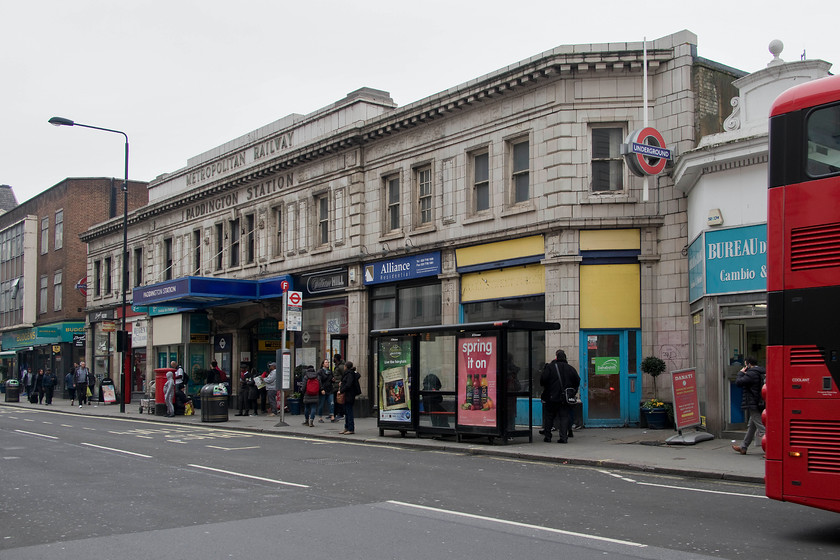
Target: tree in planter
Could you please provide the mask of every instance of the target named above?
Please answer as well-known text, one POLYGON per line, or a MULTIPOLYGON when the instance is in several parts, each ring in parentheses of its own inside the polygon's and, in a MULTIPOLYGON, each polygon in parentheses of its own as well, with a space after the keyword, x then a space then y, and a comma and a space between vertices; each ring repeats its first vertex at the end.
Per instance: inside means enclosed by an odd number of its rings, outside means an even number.
POLYGON ((666 365, 664 361, 657 357, 653 356, 648 356, 641 362, 641 370, 645 373, 652 376, 654 384, 654 400, 658 401, 656 381, 657 377, 666 370, 666 365))

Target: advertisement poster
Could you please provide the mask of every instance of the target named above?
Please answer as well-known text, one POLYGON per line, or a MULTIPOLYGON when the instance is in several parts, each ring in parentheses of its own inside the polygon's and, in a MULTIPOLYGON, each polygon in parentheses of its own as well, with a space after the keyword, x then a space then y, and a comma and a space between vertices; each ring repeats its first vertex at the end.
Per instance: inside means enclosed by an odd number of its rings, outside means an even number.
POLYGON ((100 386, 102 390, 102 398, 105 403, 116 403, 115 389, 114 385, 110 384, 105 384, 100 386))
POLYGON ((674 407, 674 415, 675 427, 679 430, 684 428, 701 424, 695 369, 688 369, 671 372, 674 407))
POLYGON ((459 405, 458 416, 458 424, 465 426, 488 427, 497 428, 495 404, 497 396, 497 364, 498 338, 493 336, 461 338, 458 341, 458 385, 457 396, 459 405))
POLYGON ((411 422, 410 380, 411 364, 411 339, 396 338, 380 341, 378 351, 379 391, 379 420, 387 422, 411 422))

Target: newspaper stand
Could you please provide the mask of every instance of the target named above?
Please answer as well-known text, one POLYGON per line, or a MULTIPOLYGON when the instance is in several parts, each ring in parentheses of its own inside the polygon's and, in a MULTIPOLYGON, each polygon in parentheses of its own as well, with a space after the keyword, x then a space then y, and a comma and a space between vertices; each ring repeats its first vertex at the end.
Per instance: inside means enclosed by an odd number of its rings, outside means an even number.
POLYGON ((529 442, 533 441, 533 431, 531 401, 534 372, 546 361, 541 348, 536 356, 533 341, 534 333, 560 329, 560 323, 506 320, 502 321, 376 330, 370 332, 377 392, 379 436, 383 436, 386 430, 397 430, 404 437, 410 430, 418 435, 453 436, 460 442, 464 437, 487 437, 491 444, 497 438, 505 442, 514 437, 527 437, 529 442), (528 403, 528 425, 515 425, 517 397, 528 403))

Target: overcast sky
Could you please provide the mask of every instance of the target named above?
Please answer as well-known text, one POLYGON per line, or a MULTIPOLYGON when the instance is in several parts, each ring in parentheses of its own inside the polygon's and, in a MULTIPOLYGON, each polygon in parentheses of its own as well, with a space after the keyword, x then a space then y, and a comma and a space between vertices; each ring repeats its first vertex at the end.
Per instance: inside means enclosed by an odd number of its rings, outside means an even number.
POLYGON ((805 50, 808 58, 840 64, 835 16, 840 12, 833 1, 689 2, 568 1, 346 0, 289 2, 278 0, 0 0, 2 78, 0 92, 0 184, 10 184, 21 203, 68 177, 123 177, 123 137, 86 129, 48 126, 47 119, 58 115, 82 123, 127 132, 130 142, 129 179, 146 180, 184 167, 189 158, 292 113, 306 114, 343 98, 349 92, 365 86, 389 91, 396 104, 405 105, 560 45, 651 40, 686 29, 698 35, 698 55, 749 72, 764 68, 771 58, 767 48, 772 38, 784 41, 783 60, 798 60, 805 50))

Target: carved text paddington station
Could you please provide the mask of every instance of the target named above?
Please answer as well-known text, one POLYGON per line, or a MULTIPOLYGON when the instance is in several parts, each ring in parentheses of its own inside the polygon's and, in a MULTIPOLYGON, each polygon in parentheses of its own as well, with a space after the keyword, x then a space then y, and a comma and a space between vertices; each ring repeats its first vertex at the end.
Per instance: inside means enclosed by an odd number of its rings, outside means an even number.
POLYGON ((292 146, 292 131, 285 133, 253 147, 253 159, 256 160, 287 149, 292 146))
POLYGON ((250 201, 256 199, 270 196, 280 191, 285 187, 291 187, 293 183, 293 174, 290 173, 285 176, 278 176, 269 180, 247 188, 245 192, 246 201, 250 201))
POLYGON ((221 175, 246 164, 246 159, 245 152, 240 152, 211 163, 187 174, 185 179, 188 187, 212 178, 217 175, 221 175))
POLYGON ((197 218, 209 213, 235 206, 238 202, 239 192, 232 192, 207 201, 203 201, 186 208, 183 212, 183 220, 185 221, 197 218))

